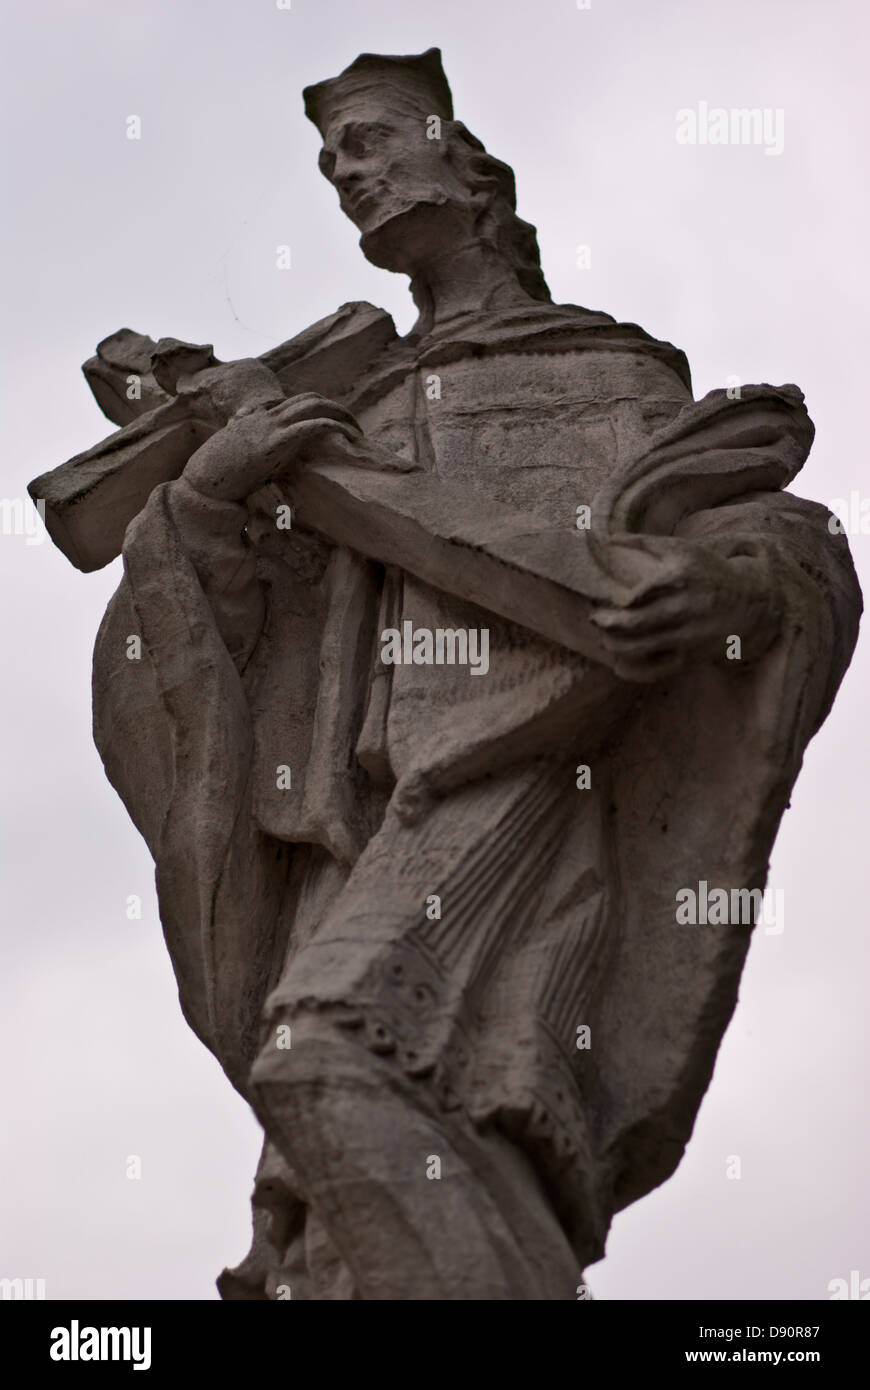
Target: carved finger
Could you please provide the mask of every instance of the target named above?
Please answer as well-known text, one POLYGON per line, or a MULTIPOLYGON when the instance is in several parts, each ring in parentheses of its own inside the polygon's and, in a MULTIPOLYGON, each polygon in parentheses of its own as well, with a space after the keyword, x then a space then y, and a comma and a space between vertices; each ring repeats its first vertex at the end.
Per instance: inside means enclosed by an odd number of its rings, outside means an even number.
POLYGON ((360 439, 361 433, 355 422, 349 423, 338 419, 318 417, 314 419, 299 421, 280 425, 277 430, 276 447, 283 452, 290 451, 294 457, 329 445, 330 441, 346 440, 353 443, 360 439))
POLYGON ((631 635, 656 631, 682 623, 692 611, 691 599, 687 604, 687 596, 681 594, 659 597, 640 607, 624 609, 607 608, 596 610, 591 617, 593 624, 608 635, 631 635))
POLYGON ((659 598, 642 607, 628 610, 612 609, 597 610, 590 620, 607 636, 631 638, 646 635, 664 636, 708 619, 713 610, 714 597, 703 590, 659 598))
POLYGON ((360 427, 354 416, 342 406, 327 398, 312 392, 294 396, 274 407, 269 412, 270 420, 279 420, 282 425, 305 421, 329 419, 347 426, 361 434, 360 427))

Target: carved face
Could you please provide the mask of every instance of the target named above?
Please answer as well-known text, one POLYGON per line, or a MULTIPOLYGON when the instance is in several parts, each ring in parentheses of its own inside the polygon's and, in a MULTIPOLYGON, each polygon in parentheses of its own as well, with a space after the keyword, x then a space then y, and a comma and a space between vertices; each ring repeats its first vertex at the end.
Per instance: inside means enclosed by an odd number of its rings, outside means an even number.
POLYGON ((429 250, 443 249, 444 233, 458 210, 470 206, 470 193, 459 180, 445 156, 446 139, 428 139, 426 117, 394 115, 376 107, 359 109, 331 120, 318 162, 322 172, 337 189, 342 209, 360 230, 362 250, 376 264, 390 269, 410 272, 429 250), (444 210, 444 217, 432 219, 431 213, 444 210), (441 220, 440 238, 433 224, 441 220), (402 219, 401 231, 393 225, 397 219, 402 219))

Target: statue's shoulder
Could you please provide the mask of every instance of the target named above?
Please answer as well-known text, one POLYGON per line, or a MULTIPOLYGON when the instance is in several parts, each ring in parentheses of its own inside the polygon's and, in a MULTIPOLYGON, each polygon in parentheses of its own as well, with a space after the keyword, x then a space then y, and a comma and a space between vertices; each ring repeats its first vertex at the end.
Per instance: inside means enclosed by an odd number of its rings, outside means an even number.
POLYGON ((546 352, 595 351, 643 354, 663 362, 674 371, 686 388, 691 391, 690 368, 685 354, 671 343, 655 338, 635 323, 621 323, 609 314, 570 304, 539 303, 517 311, 482 317, 475 334, 483 350, 490 352, 546 352))

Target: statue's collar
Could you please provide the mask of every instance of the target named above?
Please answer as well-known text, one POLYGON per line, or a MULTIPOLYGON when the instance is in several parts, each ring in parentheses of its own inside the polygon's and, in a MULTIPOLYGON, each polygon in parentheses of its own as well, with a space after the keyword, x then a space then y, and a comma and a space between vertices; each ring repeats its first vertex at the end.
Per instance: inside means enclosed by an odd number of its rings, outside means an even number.
POLYGON ((412 333, 389 344, 365 372, 353 394, 353 403, 358 409, 382 397, 413 370, 434 367, 465 358, 516 353, 561 353, 571 351, 609 351, 643 353, 654 357, 668 365, 690 392, 691 388, 690 368, 684 353, 671 344, 654 339, 636 324, 621 324, 608 315, 574 305, 532 304, 513 309, 463 315, 421 336, 412 333))

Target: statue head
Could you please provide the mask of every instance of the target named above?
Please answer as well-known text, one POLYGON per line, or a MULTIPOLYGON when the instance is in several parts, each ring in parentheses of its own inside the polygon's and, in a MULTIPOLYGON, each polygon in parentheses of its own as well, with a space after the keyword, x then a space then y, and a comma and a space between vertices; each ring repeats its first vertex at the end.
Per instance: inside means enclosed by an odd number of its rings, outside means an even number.
POLYGON ((510 167, 486 152, 484 145, 453 117, 452 99, 437 47, 411 58, 363 54, 337 77, 304 89, 305 109, 324 137, 319 167, 336 188, 342 209, 360 230, 362 251, 375 265, 425 279, 426 266, 443 257, 445 252, 475 242, 511 268, 523 290, 535 299, 549 301, 533 227, 517 217, 514 177, 510 167))

